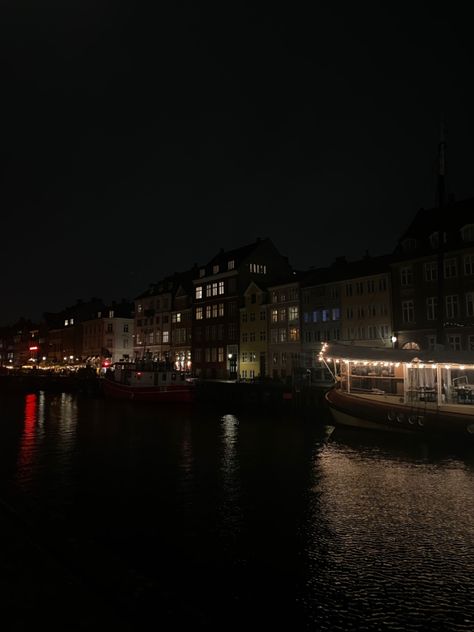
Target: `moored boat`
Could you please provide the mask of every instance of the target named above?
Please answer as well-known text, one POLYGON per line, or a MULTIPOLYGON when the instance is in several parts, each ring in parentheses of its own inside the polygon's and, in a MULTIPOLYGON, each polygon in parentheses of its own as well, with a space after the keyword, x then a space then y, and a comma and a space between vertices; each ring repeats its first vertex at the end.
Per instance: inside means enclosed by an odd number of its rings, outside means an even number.
POLYGON ((102 382, 104 394, 109 397, 139 401, 170 403, 176 403, 193 402, 195 398, 195 385, 190 375, 182 371, 173 370, 169 365, 147 362, 138 362, 136 363, 116 363, 107 373, 102 382))
POLYGON ((474 438, 474 354, 454 351, 429 352, 362 347, 327 343, 323 347, 321 356, 333 374, 336 385, 326 393, 325 397, 336 424, 372 429, 379 429, 441 437, 474 438))

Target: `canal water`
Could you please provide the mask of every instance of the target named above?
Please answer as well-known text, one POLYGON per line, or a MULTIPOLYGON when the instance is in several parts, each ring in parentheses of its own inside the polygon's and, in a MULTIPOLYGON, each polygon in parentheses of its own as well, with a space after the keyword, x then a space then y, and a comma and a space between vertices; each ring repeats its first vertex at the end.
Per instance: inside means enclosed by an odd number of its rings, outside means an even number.
POLYGON ((165 408, 63 394, 39 393, 0 393, 0 520, 3 525, 1 630, 21 630, 44 624, 51 630, 180 630, 190 625, 195 630, 289 629, 294 630, 474 630, 474 455, 468 447, 425 444, 401 437, 333 430, 325 426, 326 412, 315 410, 313 419, 287 413, 238 412, 221 408, 165 408))

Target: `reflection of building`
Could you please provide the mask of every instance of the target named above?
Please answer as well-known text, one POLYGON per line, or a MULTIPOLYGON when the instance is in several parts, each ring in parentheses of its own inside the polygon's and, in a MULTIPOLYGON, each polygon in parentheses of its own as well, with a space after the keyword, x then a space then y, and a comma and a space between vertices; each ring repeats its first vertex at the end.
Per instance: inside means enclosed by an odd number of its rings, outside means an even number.
POLYGON ((458 202, 452 202, 441 209, 420 210, 407 230, 399 241, 396 259, 392 266, 393 302, 394 326, 400 348, 407 345, 427 349, 434 349, 437 344, 457 350, 474 350, 474 198, 458 202))
POLYGON ((258 240, 254 243, 229 251, 222 250, 199 270, 199 274, 194 280, 193 345, 193 365, 196 375, 209 378, 236 378, 240 372, 239 361, 240 309, 245 291, 253 279, 258 285, 276 282, 291 271, 287 258, 281 255, 269 239, 258 240))

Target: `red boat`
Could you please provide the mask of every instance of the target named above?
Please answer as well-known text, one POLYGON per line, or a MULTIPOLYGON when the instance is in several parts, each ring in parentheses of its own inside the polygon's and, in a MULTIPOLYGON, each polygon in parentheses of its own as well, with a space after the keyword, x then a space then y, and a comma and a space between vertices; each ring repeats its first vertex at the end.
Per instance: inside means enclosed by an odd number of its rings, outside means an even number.
POLYGON ((186 403, 193 402, 195 398, 195 385, 188 373, 173 370, 168 366, 155 363, 116 363, 103 379, 102 383, 104 394, 112 398, 140 401, 170 403, 186 403))

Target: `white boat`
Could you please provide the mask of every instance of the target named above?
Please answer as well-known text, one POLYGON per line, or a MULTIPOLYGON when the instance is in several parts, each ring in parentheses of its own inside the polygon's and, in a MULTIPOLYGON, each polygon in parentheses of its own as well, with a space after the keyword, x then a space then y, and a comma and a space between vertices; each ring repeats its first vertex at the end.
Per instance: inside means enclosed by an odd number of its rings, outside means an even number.
POLYGON ((320 358, 332 372, 335 385, 324 395, 336 424, 374 429, 394 430, 409 433, 419 433, 432 436, 474 439, 474 353, 445 350, 438 352, 361 347, 329 343, 325 343, 321 351, 320 358))

